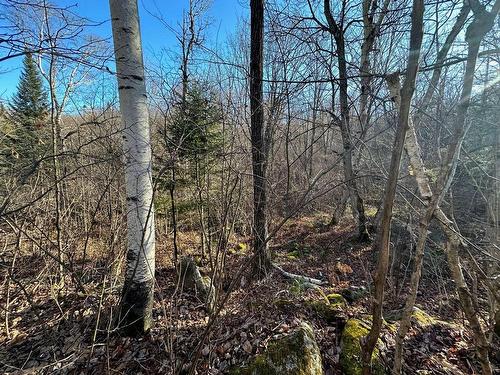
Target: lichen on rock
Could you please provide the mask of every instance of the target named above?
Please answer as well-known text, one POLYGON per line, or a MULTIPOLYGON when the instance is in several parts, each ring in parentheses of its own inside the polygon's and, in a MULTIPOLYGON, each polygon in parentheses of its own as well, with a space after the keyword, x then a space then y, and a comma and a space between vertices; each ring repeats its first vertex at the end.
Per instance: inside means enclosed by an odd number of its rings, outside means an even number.
POLYGON ((285 336, 270 342, 266 351, 255 357, 251 363, 245 367, 233 368, 229 373, 234 375, 323 375, 322 361, 319 349, 315 339, 313 329, 309 323, 303 322, 297 330, 285 336))

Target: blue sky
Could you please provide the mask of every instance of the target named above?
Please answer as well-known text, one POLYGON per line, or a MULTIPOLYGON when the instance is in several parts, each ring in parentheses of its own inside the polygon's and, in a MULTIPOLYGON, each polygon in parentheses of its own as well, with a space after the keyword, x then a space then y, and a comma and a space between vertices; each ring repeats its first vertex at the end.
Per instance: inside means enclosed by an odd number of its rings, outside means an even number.
MULTIPOLYGON (((189 4, 188 0, 138 0, 141 23, 143 46, 146 60, 162 49, 178 50, 178 44, 173 33, 169 31, 154 17, 149 13, 158 13, 158 9, 170 26, 177 29, 182 18, 183 10, 188 8, 189 4)), ((246 0, 213 0, 208 15, 212 22, 210 28, 207 32, 206 38, 209 45, 214 43, 216 39, 221 41, 234 32, 240 19, 248 14, 248 5, 246 0)), ((92 33, 105 37, 111 37, 111 30, 108 1, 104 0, 53 0, 53 3, 59 6, 72 6, 73 12, 96 22, 105 22, 100 26, 93 28, 92 33)), ((8 99, 15 91, 20 71, 22 59, 11 59, 0 63, 0 99, 8 99)))

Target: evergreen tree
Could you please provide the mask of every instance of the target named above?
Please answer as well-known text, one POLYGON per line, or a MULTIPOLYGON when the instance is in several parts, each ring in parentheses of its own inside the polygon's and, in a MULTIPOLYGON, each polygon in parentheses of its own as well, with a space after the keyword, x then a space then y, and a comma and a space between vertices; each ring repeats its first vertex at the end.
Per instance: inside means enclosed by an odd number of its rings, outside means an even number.
POLYGON ((38 129, 42 128, 47 117, 48 111, 47 93, 44 89, 41 77, 34 60, 31 54, 26 54, 23 63, 23 69, 17 89, 10 105, 9 118, 15 128, 13 144, 13 151, 22 162, 32 164, 40 156, 41 150, 39 146, 40 135, 38 129))
POLYGON ((160 180, 160 186, 167 187, 170 193, 170 209, 172 214, 174 253, 174 258, 177 259, 177 212, 193 218, 188 212, 196 211, 200 227, 200 247, 203 258, 207 244, 210 240, 210 231, 207 219, 207 209, 210 205, 210 199, 206 189, 207 177, 217 166, 217 157, 223 146, 223 137, 221 129, 222 114, 212 94, 198 83, 192 83, 187 86, 186 94, 182 101, 174 110, 172 120, 168 125, 168 136, 166 136, 166 142, 172 158, 170 166, 170 176, 160 180), (175 198, 179 193, 183 195, 182 203, 176 205, 175 198))
POLYGON ((12 100, 11 107, 11 116, 14 121, 28 128, 34 129, 43 126, 43 123, 47 116, 47 110, 48 106, 47 99, 47 94, 43 87, 42 79, 31 54, 26 54, 23 63, 23 71, 21 74, 20 81, 17 87, 17 92, 12 100))
POLYGON ((187 93, 185 103, 181 104, 170 125, 170 129, 172 147, 177 150, 177 155, 180 160, 198 162, 206 156, 212 156, 221 146, 221 140, 220 123, 221 117, 219 109, 208 93, 207 95, 198 84, 192 84, 187 93))

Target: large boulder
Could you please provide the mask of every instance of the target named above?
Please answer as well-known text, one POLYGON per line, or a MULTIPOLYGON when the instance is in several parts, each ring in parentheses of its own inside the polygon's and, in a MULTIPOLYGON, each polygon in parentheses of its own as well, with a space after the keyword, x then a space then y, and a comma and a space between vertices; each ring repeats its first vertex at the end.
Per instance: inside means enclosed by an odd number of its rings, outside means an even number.
POLYGON ((256 356, 250 364, 245 367, 233 369, 230 373, 236 375, 323 375, 322 361, 319 348, 315 339, 313 330, 310 324, 304 322, 296 330, 289 334, 278 339, 272 340, 269 344, 267 350, 262 354, 256 356))
MULTIPOLYGON (((342 333, 340 347, 341 345, 340 362, 342 370, 345 375, 359 375, 362 373, 361 350, 360 340, 368 334, 372 323, 367 319, 365 320, 352 318, 347 321, 342 333)), ((384 368, 380 360, 378 347, 376 347, 372 356, 372 375, 383 375, 385 372, 384 368)))

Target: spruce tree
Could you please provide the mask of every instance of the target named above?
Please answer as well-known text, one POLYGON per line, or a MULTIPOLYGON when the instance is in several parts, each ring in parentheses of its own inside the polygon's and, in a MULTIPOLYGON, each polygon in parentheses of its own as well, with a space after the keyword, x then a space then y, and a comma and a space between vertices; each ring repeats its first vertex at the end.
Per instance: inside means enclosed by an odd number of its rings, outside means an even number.
POLYGON ((175 148, 180 159, 186 161, 199 161, 206 156, 211 156, 218 151, 221 146, 221 133, 220 128, 221 114, 216 104, 211 97, 211 94, 204 91, 199 84, 192 84, 188 90, 185 101, 174 115, 173 120, 170 125, 170 129, 172 144, 171 146, 175 148))
POLYGON ((25 56, 23 63, 23 70, 17 87, 17 91, 12 100, 10 107, 10 120, 15 128, 15 133, 13 145, 14 150, 21 162, 33 164, 40 155, 39 138, 40 138, 39 129, 42 128, 47 118, 48 111, 47 94, 43 86, 43 82, 32 55, 28 53, 25 56))

